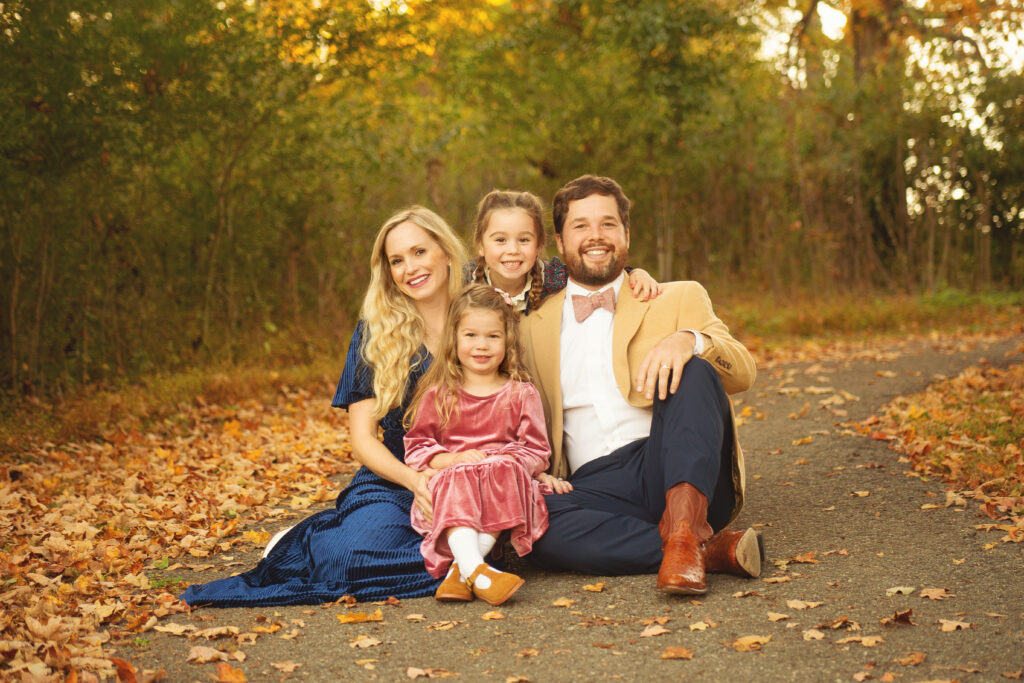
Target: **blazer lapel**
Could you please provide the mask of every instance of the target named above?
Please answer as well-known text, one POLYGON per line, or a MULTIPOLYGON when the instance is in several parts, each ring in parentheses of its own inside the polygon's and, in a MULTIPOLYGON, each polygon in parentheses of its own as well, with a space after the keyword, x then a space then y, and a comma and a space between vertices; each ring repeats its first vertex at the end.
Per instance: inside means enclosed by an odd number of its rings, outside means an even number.
POLYGON ((633 296, 628 284, 628 279, 625 279, 617 295, 613 329, 613 367, 616 383, 624 398, 628 401, 632 390, 633 382, 627 356, 628 345, 637 332, 649 308, 649 302, 640 301, 633 296))

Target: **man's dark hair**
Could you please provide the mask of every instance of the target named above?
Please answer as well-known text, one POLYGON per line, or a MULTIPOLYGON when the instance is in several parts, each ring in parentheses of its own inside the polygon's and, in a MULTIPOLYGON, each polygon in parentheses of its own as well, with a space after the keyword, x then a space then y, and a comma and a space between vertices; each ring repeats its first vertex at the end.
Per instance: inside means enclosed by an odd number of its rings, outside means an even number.
POLYGON ((555 233, 561 236, 570 203, 590 196, 594 194, 613 197, 617 203, 619 216, 627 232, 630 226, 629 215, 631 200, 626 196, 618 183, 614 179, 587 174, 577 178, 567 183, 555 194, 552 205, 553 220, 555 233))

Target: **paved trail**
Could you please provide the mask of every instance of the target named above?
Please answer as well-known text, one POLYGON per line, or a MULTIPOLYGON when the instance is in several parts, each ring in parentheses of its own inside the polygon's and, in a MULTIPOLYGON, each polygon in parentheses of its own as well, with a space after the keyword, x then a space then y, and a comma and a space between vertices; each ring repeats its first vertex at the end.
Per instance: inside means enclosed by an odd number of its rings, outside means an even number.
MULTIPOLYGON (((243 634, 281 628, 242 645, 232 640, 198 641, 155 632, 150 645, 121 652, 137 666, 165 670, 170 681, 210 680, 216 665, 185 663, 191 647, 203 645, 245 653, 244 661, 229 662, 251 680, 409 680, 410 666, 436 677, 458 674, 461 680, 510 681, 630 680, 993 681, 1024 676, 1024 558, 1021 543, 998 543, 1001 533, 974 529, 985 521, 972 500, 964 507, 923 510, 921 505, 945 503, 942 484, 910 476, 884 442, 843 434, 837 423, 863 420, 895 396, 920 391, 938 375, 951 376, 982 359, 1001 366, 1010 362, 1006 354, 1024 341, 1019 337, 995 342, 907 344, 841 358, 762 369, 754 389, 738 397, 737 411, 748 413, 740 432, 747 458, 748 502, 737 525, 760 525, 769 558, 760 580, 711 575, 708 595, 694 600, 655 593, 653 576, 605 577, 541 573, 517 563, 527 583, 513 602, 498 609, 503 619, 487 619, 487 604, 441 604, 430 598, 402 601, 399 605, 317 606, 228 610, 204 609, 166 621, 203 627, 236 626, 243 634), (384 621, 342 625, 337 615, 380 610, 384 621), (757 651, 740 652, 733 645, 745 636, 771 637, 757 651), (908 609, 913 625, 886 625, 880 622, 908 609), (662 659, 667 648, 686 648, 693 659, 662 659), (928 588, 945 589, 952 597, 936 600, 920 596, 928 588), (940 619, 965 624, 961 630, 942 632, 940 619), (277 668, 288 662, 302 665, 287 674, 277 668), (644 636, 651 623, 668 632, 644 636), (816 564, 795 561, 812 553, 816 564), (603 582, 601 592, 584 589, 603 582), (792 445, 810 435, 810 443, 792 445)), ((187 576, 188 580, 210 580, 239 567, 187 576)), ((256 558, 235 553, 232 559, 250 567, 256 558)))

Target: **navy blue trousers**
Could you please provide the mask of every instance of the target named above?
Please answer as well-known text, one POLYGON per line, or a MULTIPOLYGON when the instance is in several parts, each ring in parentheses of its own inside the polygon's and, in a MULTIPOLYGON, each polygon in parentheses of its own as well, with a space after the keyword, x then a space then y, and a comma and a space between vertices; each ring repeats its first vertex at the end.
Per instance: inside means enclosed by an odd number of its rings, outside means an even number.
POLYGON ((665 508, 665 492, 681 482, 691 483, 709 499, 708 521, 716 532, 726 525, 734 505, 734 485, 732 480, 734 435, 729 402, 718 375, 707 361, 695 357, 686 364, 678 391, 664 400, 655 398, 650 436, 631 443, 581 466, 569 478, 575 489, 569 493, 544 496, 549 512, 549 528, 527 557, 541 568, 604 575, 657 573, 662 558, 661 538, 657 527, 665 508))

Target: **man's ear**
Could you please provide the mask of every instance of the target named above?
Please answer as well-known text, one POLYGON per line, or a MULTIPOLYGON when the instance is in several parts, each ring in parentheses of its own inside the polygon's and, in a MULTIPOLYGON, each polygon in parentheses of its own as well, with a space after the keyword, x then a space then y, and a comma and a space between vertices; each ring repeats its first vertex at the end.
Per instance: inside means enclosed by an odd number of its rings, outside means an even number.
POLYGON ((564 257, 564 251, 562 238, 561 234, 556 233, 555 238, 556 248, 560 256, 564 257))
POLYGON ((630 233, 629 228, 624 228, 625 232, 625 245, 628 252, 628 250, 630 242, 630 233))

